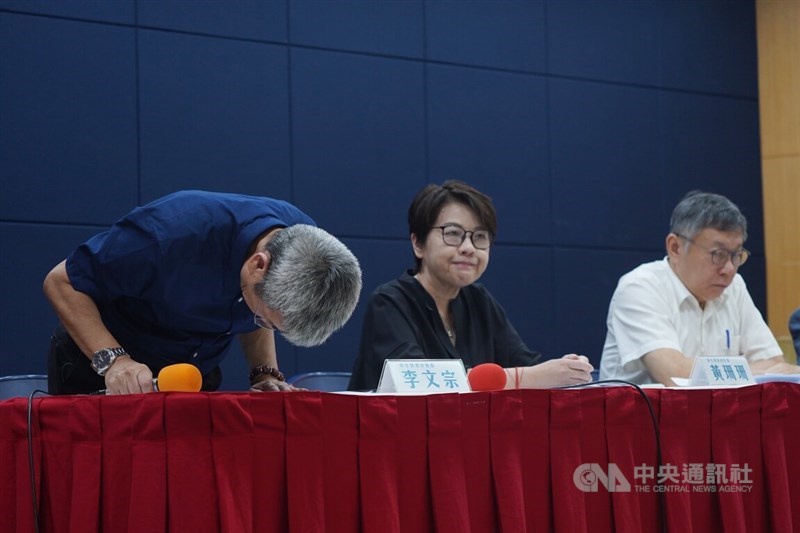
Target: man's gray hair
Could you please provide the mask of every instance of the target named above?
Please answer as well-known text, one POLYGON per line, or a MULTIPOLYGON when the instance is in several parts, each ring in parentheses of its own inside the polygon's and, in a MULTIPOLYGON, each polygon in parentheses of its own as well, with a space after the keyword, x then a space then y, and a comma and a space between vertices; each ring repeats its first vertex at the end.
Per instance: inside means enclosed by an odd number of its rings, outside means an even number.
POLYGON ((727 233, 732 232, 741 232, 743 239, 747 239, 747 220, 735 204, 725 197, 717 194, 698 191, 690 191, 678 204, 672 212, 670 232, 692 240, 701 231, 708 228, 727 233))
POLYGON ((309 347, 321 344, 335 331, 341 328, 351 316, 358 301, 362 285, 361 270, 357 259, 343 243, 322 229, 310 225, 298 224, 279 231, 268 241, 266 249, 271 259, 263 281, 258 285, 258 291, 266 306, 279 312, 282 317, 282 334, 286 340, 298 346, 309 347))

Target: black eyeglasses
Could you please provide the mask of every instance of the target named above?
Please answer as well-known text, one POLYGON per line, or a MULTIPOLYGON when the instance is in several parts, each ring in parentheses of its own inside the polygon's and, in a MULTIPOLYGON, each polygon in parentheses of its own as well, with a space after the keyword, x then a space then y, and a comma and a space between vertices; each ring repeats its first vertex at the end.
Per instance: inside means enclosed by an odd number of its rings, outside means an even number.
POLYGON ((750 255, 749 251, 743 248, 733 252, 722 249, 711 249, 697 243, 691 239, 679 234, 675 234, 679 237, 693 244, 706 251, 710 254, 712 263, 717 266, 725 265, 730 260, 736 269, 746 262, 750 255))
POLYGON ((265 319, 257 315, 254 315, 254 324, 261 328, 272 331, 279 331, 277 328, 265 319))
MULTIPOLYGON (((260 328, 272 331, 276 331, 280 333, 280 331, 275 325, 270 322, 265 318, 256 313, 254 316, 254 324, 260 328)), ((259 312, 263 301, 259 301, 258 308, 259 312)))
POLYGON ((491 246, 493 236, 491 232, 487 230, 480 230, 468 231, 458 226, 453 225, 437 226, 433 229, 440 229, 442 233, 443 242, 447 245, 456 247, 461 245, 469 233, 472 244, 476 249, 485 250, 491 246))

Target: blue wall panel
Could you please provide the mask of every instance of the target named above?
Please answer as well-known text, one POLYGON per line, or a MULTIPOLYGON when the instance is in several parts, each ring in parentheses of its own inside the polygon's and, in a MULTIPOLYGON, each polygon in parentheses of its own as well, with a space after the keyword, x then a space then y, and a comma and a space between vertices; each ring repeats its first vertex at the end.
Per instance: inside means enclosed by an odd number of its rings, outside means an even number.
MULTIPOLYGON (((739 272, 747 284, 748 290, 756 306, 763 314, 766 307, 766 262, 764 258, 759 256, 755 256, 750 258, 747 263, 743 266, 739 272)), ((788 316, 783 319, 788 323, 789 318, 788 316)))
POLYGON ((551 73, 598 79, 752 97, 757 96, 757 51, 755 45, 755 4, 749 1, 699 0, 688 2, 640 2, 594 1, 589 2, 550 0, 547 5, 549 67, 551 73))
POLYGON ((286 50, 275 46, 149 31, 140 33, 142 196, 147 201, 178 189, 224 190, 286 198, 290 195, 290 169, 287 65, 286 50))
POLYGON ((56 316, 43 294, 42 283, 48 272, 59 263, 79 244, 97 232, 95 228, 76 226, 61 226, 50 224, 29 224, 1 223, 0 228, 0 292, 3 296, 3 302, 0 308, 0 375, 36 373, 46 373, 46 363, 50 335, 58 323, 56 316))
POLYGON ((660 173, 657 123, 658 95, 656 90, 589 82, 550 80, 550 85, 554 239, 556 243, 599 247, 649 247, 663 238, 664 210, 662 204, 662 178, 660 173))
POLYGON ((414 267, 414 257, 410 239, 406 236, 405 238, 388 240, 380 239, 348 239, 344 240, 358 258, 362 267, 363 283, 363 288, 359 304, 356 313, 359 319, 369 295, 380 285, 400 277, 405 272, 414 267))
POLYGON ((188 5, 185 0, 138 1, 138 23, 142 26, 238 38, 287 42, 287 6, 285 0, 254 1, 250 0, 205 0, 188 5))
POLYGON ((675 92, 664 92, 659 108, 660 121, 663 125, 664 134, 660 147, 663 159, 665 194, 669 206, 674 205, 690 189, 700 189, 724 194, 737 204, 748 219, 748 248, 755 253, 763 253, 762 193, 760 180, 754 178, 760 176, 760 154, 754 147, 758 147, 758 104, 754 101, 675 92))
POLYGON ((292 97, 294 188, 296 204, 311 214, 319 224, 336 234, 347 235, 406 237, 405 224, 407 207, 414 192, 424 185, 424 144, 423 68, 420 63, 331 52, 299 49, 292 51, 292 97))
POLYGON ((486 286, 504 309, 509 319, 522 338, 531 349, 539 351, 547 358, 561 356, 556 351, 554 332, 556 323, 553 305, 554 287, 556 279, 553 268, 552 250, 545 248, 522 246, 498 245, 492 248, 490 263, 480 282, 486 286))
POLYGON ((659 18, 661 4, 657 2, 603 1, 582 2, 570 1, 552 1, 547 4, 548 51, 548 65, 550 73, 569 76, 656 86, 660 81, 659 54, 659 18))
POLYGON ((556 340, 559 353, 578 353, 587 356, 595 367, 598 369, 606 334, 606 318, 611 297, 621 276, 643 263, 662 259, 665 254, 663 247, 658 248, 655 242, 657 250, 637 252, 606 250, 567 249, 556 249, 554 253, 554 269, 556 273, 554 305, 552 311, 556 318, 556 340))
POLYGON ((758 94, 757 59, 755 16, 755 3, 750 1, 698 0, 690 2, 667 1, 659 3, 662 11, 660 52, 661 82, 664 86, 755 98, 758 94))
POLYGON ((546 35, 544 2, 535 0, 526 1, 470 2, 447 0, 426 1, 427 49, 427 58, 436 61, 532 72, 544 72, 546 68, 546 35))
POLYGON ((289 0, 291 43, 333 49, 357 51, 378 54, 421 58, 423 54, 423 0, 383 0, 379 3, 372 0, 351 0, 344 2, 325 0, 289 0))
POLYGON ((0 9, 7 9, 22 12, 66 17, 111 23, 128 24, 134 24, 136 16, 136 0, 126 0, 102 1, 96 0, 0 0, 0 9))
POLYGON ((91 223, 107 223, 136 205, 137 177, 135 54, 133 30, 119 27, 0 13, 0 176, 2 191, 0 198, 0 218, 15 220, 91 223))
POLYGON ((428 95, 429 181, 440 182, 453 177, 468 182, 494 198, 498 212, 500 241, 549 243, 551 239, 551 213, 547 145, 547 104, 545 79, 535 76, 447 66, 431 65, 428 69, 428 95))

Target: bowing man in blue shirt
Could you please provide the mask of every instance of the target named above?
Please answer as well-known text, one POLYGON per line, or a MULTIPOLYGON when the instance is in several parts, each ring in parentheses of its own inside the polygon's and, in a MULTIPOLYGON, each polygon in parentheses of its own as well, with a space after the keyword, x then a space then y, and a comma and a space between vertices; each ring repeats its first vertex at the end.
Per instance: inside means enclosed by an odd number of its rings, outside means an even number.
POLYGON ((48 366, 50 392, 56 394, 87 393, 105 388, 110 395, 153 391, 153 377, 163 367, 177 363, 191 363, 203 374, 203 390, 216 390, 222 381, 219 366, 234 337, 239 337, 250 368, 251 391, 290 390, 278 368, 274 332, 279 331, 289 342, 299 346, 319 345, 350 318, 361 291, 361 271, 357 260, 344 244, 317 226, 311 218, 287 202, 269 198, 199 191, 179 191, 138 208, 78 247, 46 276, 43 289, 61 321, 52 337, 48 366))

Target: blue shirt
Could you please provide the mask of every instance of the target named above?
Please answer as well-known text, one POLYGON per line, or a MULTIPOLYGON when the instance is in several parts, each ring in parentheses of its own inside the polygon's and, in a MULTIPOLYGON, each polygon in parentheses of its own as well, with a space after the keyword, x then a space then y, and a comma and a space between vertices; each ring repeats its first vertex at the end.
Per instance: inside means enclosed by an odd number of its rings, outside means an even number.
POLYGON ((241 269, 255 240, 270 228, 304 224, 316 225, 312 219, 289 203, 269 198, 199 191, 180 191, 136 209, 118 221, 107 231, 95 236, 80 246, 67 258, 66 269, 73 287, 93 299, 107 328, 136 361, 148 365, 154 372, 167 365, 182 362, 196 364, 204 375, 220 363, 235 335, 254 331, 253 313, 242 299, 240 283, 241 269))

